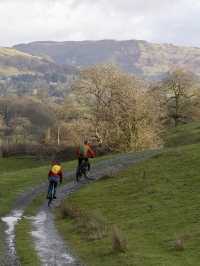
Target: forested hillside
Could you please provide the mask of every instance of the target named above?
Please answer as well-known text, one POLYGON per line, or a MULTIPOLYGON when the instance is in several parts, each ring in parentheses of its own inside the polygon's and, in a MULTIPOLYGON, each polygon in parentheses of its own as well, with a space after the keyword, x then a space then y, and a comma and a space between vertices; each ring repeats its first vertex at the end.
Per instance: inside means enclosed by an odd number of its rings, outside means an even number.
POLYGON ((73 76, 76 71, 74 67, 68 66, 61 66, 57 64, 50 60, 37 56, 33 56, 29 54, 18 51, 14 49, 8 48, 0 48, 0 96, 15 95, 30 95, 45 94, 53 97, 60 98, 64 98, 64 93, 67 89, 67 84, 69 84, 73 76))

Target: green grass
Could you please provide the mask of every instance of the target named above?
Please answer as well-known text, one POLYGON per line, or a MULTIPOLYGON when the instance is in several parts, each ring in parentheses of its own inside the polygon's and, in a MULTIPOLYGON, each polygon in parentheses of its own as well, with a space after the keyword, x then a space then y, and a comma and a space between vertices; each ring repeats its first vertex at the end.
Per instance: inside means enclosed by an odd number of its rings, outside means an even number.
POLYGON ((170 130, 167 135, 166 138, 166 142, 165 146, 168 147, 174 147, 184 145, 200 143, 200 123, 195 122, 195 123, 186 124, 186 125, 179 126, 170 130))
POLYGON ((149 266, 161 265, 170 266, 190 266, 199 265, 200 257, 200 249, 199 245, 200 239, 200 185, 200 144, 188 145, 171 149, 161 155, 132 167, 112 178, 108 178, 85 187, 77 193, 72 195, 66 202, 92 213, 93 212, 100 212, 109 225, 116 224, 122 231, 128 242, 128 251, 125 253, 114 253, 112 249, 111 232, 104 239, 93 241, 88 241, 84 234, 80 234, 75 221, 68 218, 62 219, 57 214, 57 225, 63 236, 69 241, 79 257, 89 266, 111 266, 126 265, 149 266), (183 239, 185 246, 185 250, 181 252, 175 251, 174 244, 177 239, 183 239))
POLYGON ((0 196, 0 203, 1 207, 0 212, 0 216, 1 216, 8 212, 11 208, 15 200, 21 193, 27 189, 37 185, 38 184, 46 180, 47 179, 47 175, 48 167, 38 167, 40 168, 25 169, 11 172, 11 171, 6 173, 6 172, 1 174, 0 181, 0 189, 1 187, 0 196))
POLYGON ((17 157, 12 157, 4 158, 0 158, 0 169, 1 173, 4 172, 12 172, 24 169, 37 168, 41 166, 47 165, 47 161, 43 160, 38 160, 34 157, 30 156, 19 156, 17 157))

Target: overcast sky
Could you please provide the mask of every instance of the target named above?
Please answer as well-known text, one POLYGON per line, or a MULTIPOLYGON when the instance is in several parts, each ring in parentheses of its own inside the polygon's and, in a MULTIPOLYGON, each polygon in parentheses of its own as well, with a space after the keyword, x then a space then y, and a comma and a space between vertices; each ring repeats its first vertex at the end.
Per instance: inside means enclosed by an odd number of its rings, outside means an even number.
POLYGON ((185 45, 200 46, 200 0, 0 0, 0 46, 10 46, 14 44, 25 42, 48 40, 60 41, 69 40, 81 40, 116 39, 120 40, 131 39, 142 39, 154 42, 164 42, 185 45))

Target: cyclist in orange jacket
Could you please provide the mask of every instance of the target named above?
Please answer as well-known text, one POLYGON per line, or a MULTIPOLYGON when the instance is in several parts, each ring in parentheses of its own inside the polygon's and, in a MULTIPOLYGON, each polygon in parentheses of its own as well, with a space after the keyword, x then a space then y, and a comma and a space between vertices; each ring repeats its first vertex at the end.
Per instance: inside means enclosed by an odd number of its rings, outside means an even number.
POLYGON ((78 170, 83 160, 87 162, 88 164, 88 170, 89 172, 91 167, 90 165, 89 158, 94 158, 96 155, 91 146, 88 142, 89 141, 85 140, 83 145, 80 145, 78 148, 76 154, 77 152, 78 162, 78 170))

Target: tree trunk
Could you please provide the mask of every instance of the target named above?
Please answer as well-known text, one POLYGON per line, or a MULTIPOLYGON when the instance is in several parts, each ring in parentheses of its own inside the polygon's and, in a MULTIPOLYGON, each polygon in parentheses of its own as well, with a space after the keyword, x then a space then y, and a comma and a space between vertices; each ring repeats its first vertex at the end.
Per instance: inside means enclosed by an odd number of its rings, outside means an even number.
POLYGON ((61 130, 60 126, 58 126, 57 133, 57 144, 59 147, 60 143, 60 130, 61 130))
POLYGON ((46 134, 46 141, 48 144, 51 140, 51 128, 48 128, 46 134))
POLYGON ((174 116, 175 123, 175 127, 179 126, 178 125, 179 113, 179 97, 177 94, 175 97, 175 118, 174 116))

